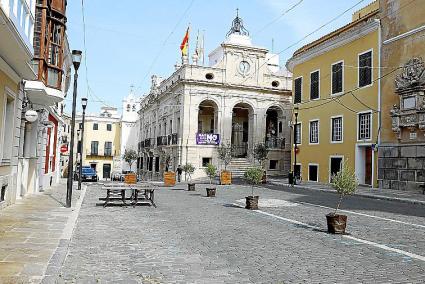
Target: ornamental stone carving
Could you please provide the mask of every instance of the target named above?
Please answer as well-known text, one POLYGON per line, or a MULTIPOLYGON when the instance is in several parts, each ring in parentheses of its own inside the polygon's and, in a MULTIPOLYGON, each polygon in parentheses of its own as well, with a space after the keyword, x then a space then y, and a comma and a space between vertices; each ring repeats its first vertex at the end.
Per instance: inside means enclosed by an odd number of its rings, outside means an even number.
POLYGON ((394 105, 390 111, 390 115, 392 118, 392 129, 397 135, 400 140, 402 129, 407 128, 411 131, 418 129, 425 132, 425 65, 422 58, 412 58, 404 65, 402 73, 397 75, 395 81, 395 86, 396 92, 399 96, 400 101, 399 105, 394 105))
POLYGON ((412 58, 404 65, 402 73, 396 76, 395 83, 395 87, 398 92, 418 86, 425 86, 425 66, 422 58, 412 58))

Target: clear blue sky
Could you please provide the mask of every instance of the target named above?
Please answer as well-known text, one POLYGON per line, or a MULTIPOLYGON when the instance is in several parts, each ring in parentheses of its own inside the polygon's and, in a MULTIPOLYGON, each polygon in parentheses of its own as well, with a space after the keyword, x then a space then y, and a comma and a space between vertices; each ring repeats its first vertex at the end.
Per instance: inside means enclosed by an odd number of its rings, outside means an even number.
MULTIPOLYGON (((93 95, 89 95, 88 112, 98 112, 103 103, 95 101, 94 95, 109 104, 120 108, 122 98, 128 95, 131 85, 135 85, 138 96, 148 92, 150 85, 150 77, 153 73, 167 78, 173 71, 175 62, 180 60, 179 46, 188 24, 191 23, 191 46, 195 45, 197 29, 205 31, 205 54, 209 53, 223 41, 238 8, 240 17, 253 38, 253 43, 271 49, 274 38, 274 52, 280 52, 354 5, 361 0, 304 0, 298 6, 264 29, 263 28, 300 0, 161 0, 154 1, 140 0, 107 1, 103 0, 85 0, 86 37, 87 57, 88 82, 93 95), (188 11, 179 24, 177 24, 186 10, 188 11), (153 65, 154 58, 159 57, 153 65)), ((71 49, 81 49, 84 53, 82 11, 81 0, 68 1, 67 15, 68 19, 67 31, 71 49)), ((297 48, 349 22, 354 11, 372 2, 372 0, 364 0, 360 4, 333 22, 295 46, 281 53, 280 59, 282 66, 297 48)), ((79 97, 87 95, 86 73, 84 63, 79 70, 79 97)), ((71 89, 66 101, 66 110, 70 112, 72 93, 71 89)), ((80 98, 76 104, 80 106, 80 98)))

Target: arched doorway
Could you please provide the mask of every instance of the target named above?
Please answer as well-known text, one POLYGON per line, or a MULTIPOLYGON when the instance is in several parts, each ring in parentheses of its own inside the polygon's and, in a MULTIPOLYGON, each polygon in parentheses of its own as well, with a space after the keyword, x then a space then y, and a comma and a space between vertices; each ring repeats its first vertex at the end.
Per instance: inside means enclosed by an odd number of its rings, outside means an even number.
POLYGON ((231 142, 233 149, 233 156, 237 158, 243 158, 247 157, 248 150, 250 139, 249 134, 251 130, 252 126, 252 117, 253 111, 250 105, 243 103, 238 103, 233 107, 232 114, 232 131, 231 142))
POLYGON ((216 103, 214 101, 208 100, 204 100, 206 101, 202 101, 199 105, 198 116, 198 133, 218 133, 217 128, 217 122, 218 118, 217 115, 218 111, 218 107, 216 103))
POLYGON ((273 106, 268 108, 266 112, 265 138, 266 146, 271 149, 282 148, 286 145, 283 136, 283 112, 279 107, 273 106))

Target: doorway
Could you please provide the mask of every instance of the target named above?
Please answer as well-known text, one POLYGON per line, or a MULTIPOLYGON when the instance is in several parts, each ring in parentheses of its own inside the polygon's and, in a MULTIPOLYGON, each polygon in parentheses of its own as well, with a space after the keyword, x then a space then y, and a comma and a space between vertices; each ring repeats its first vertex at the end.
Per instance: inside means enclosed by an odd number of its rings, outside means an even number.
POLYGON ((110 178, 111 170, 111 164, 103 164, 103 178, 107 178, 106 179, 110 178))
POLYGON ((232 131, 231 142, 233 150, 233 156, 236 158, 247 158, 249 139, 249 135, 251 128, 252 123, 250 118, 253 112, 252 108, 248 105, 244 103, 239 103, 234 106, 232 113, 232 131))
POLYGON ((371 145, 358 145, 356 148, 356 153, 355 170, 357 178, 358 178, 359 184, 372 186, 373 176, 373 150, 371 145))
POLYGON ((329 179, 331 183, 332 181, 332 177, 336 175, 341 169, 342 168, 342 164, 343 158, 341 157, 331 157, 330 160, 330 175, 329 179))
POLYGON ((316 164, 309 164, 309 169, 308 173, 309 177, 309 181, 318 182, 318 165, 316 164))
POLYGON ((364 152, 365 158, 365 184, 370 185, 372 185, 372 148, 370 147, 366 147, 364 152))

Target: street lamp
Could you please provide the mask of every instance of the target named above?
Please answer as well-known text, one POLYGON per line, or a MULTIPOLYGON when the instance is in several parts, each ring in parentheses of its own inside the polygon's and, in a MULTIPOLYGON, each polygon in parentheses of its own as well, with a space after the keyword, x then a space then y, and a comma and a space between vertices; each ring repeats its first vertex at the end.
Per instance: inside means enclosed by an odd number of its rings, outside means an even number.
POLYGON ((73 164, 74 156, 75 122, 76 102, 77 94, 77 90, 78 84, 77 86, 78 76, 78 69, 80 65, 82 57, 82 51, 76 50, 72 50, 72 57, 73 65, 75 70, 74 75, 73 98, 72 107, 71 130, 70 151, 69 155, 68 168, 67 188, 66 203, 66 207, 71 207, 72 192, 73 176, 73 164))
POLYGON ((298 132, 297 134, 298 116, 298 111, 299 109, 297 105, 294 109, 295 113, 294 112, 295 117, 294 132, 294 157, 293 174, 294 172, 293 179, 293 184, 296 185, 297 183, 297 174, 296 170, 297 160, 297 140, 298 132))
POLYGON ((84 132, 85 116, 85 112, 87 105, 87 98, 82 98, 81 100, 83 112, 82 119, 81 135, 80 144, 80 160, 79 175, 78 186, 78 190, 81 190, 82 173, 83 159, 83 154, 84 132))

